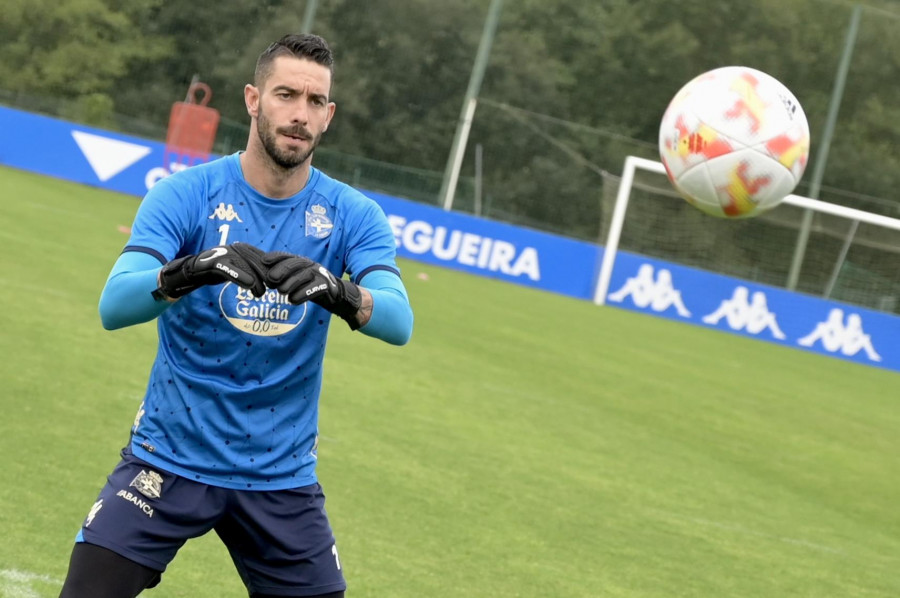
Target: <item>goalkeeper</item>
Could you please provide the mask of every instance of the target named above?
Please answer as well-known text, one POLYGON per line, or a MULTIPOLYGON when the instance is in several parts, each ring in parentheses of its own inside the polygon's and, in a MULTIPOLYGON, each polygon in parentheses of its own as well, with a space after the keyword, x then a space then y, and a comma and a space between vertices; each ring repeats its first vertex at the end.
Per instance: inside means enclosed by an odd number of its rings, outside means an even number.
POLYGON ((342 566, 316 475, 319 404, 327 333, 332 314, 360 333, 400 346, 409 342, 414 318, 395 260, 396 242, 384 213, 373 201, 311 166, 312 154, 335 112, 335 104, 329 101, 333 72, 333 57, 325 40, 313 35, 289 35, 270 46, 258 60, 253 84, 243 90, 251 128, 246 150, 172 175, 152 187, 139 207, 130 238, 114 266, 99 301, 102 324, 112 330, 156 319, 159 342, 146 390, 120 459, 78 531, 61 597, 119 598, 135 596, 155 584, 186 540, 214 530, 226 546, 251 597, 294 596, 342 597, 346 588, 342 566))

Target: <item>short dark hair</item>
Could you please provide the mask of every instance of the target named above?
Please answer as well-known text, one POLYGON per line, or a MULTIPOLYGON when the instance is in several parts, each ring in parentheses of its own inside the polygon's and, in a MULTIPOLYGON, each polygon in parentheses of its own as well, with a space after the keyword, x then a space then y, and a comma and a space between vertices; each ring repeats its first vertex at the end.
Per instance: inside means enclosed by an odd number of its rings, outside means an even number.
POLYGON ((311 60, 316 63, 329 68, 333 81, 334 73, 334 59, 333 54, 325 39, 313 34, 288 34, 270 45, 258 58, 254 75, 254 84, 258 87, 268 78, 272 70, 272 64, 278 56, 291 56, 311 60))

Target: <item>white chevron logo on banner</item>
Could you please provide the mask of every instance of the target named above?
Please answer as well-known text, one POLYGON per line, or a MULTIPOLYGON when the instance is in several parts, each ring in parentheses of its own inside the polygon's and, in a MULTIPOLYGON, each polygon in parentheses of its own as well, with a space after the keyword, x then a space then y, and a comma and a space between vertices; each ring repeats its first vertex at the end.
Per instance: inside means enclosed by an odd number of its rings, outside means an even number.
POLYGON ((74 130, 71 133, 77 144, 100 181, 104 182, 115 176, 147 155, 152 151, 150 147, 140 145, 74 130))

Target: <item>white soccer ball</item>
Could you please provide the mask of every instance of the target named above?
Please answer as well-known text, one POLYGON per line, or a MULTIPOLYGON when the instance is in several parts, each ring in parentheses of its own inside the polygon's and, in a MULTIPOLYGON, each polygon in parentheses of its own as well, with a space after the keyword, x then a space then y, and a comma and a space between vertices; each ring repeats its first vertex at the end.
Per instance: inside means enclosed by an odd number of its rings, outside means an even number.
POLYGON ((809 151, 809 126, 801 105, 786 87, 770 75, 748 67, 730 66, 712 70, 698 76, 682 87, 670 103, 662 119, 659 138, 660 156, 670 180, 678 192, 692 205, 710 215, 727 218, 743 218, 755 216, 776 206, 795 189, 806 167, 809 151))

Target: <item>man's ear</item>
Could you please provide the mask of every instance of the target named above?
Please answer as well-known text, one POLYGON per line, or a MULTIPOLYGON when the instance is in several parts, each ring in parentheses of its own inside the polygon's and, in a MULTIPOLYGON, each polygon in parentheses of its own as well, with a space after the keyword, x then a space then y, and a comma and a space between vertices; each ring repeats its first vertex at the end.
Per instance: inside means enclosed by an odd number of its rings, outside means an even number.
POLYGON ((250 84, 246 84, 244 90, 245 104, 249 115, 254 118, 258 116, 258 110, 260 95, 259 89, 250 84))
POLYGON ((325 124, 323 129, 323 133, 327 129, 330 123, 334 116, 336 108, 336 104, 333 102, 329 102, 327 108, 327 114, 325 124))

